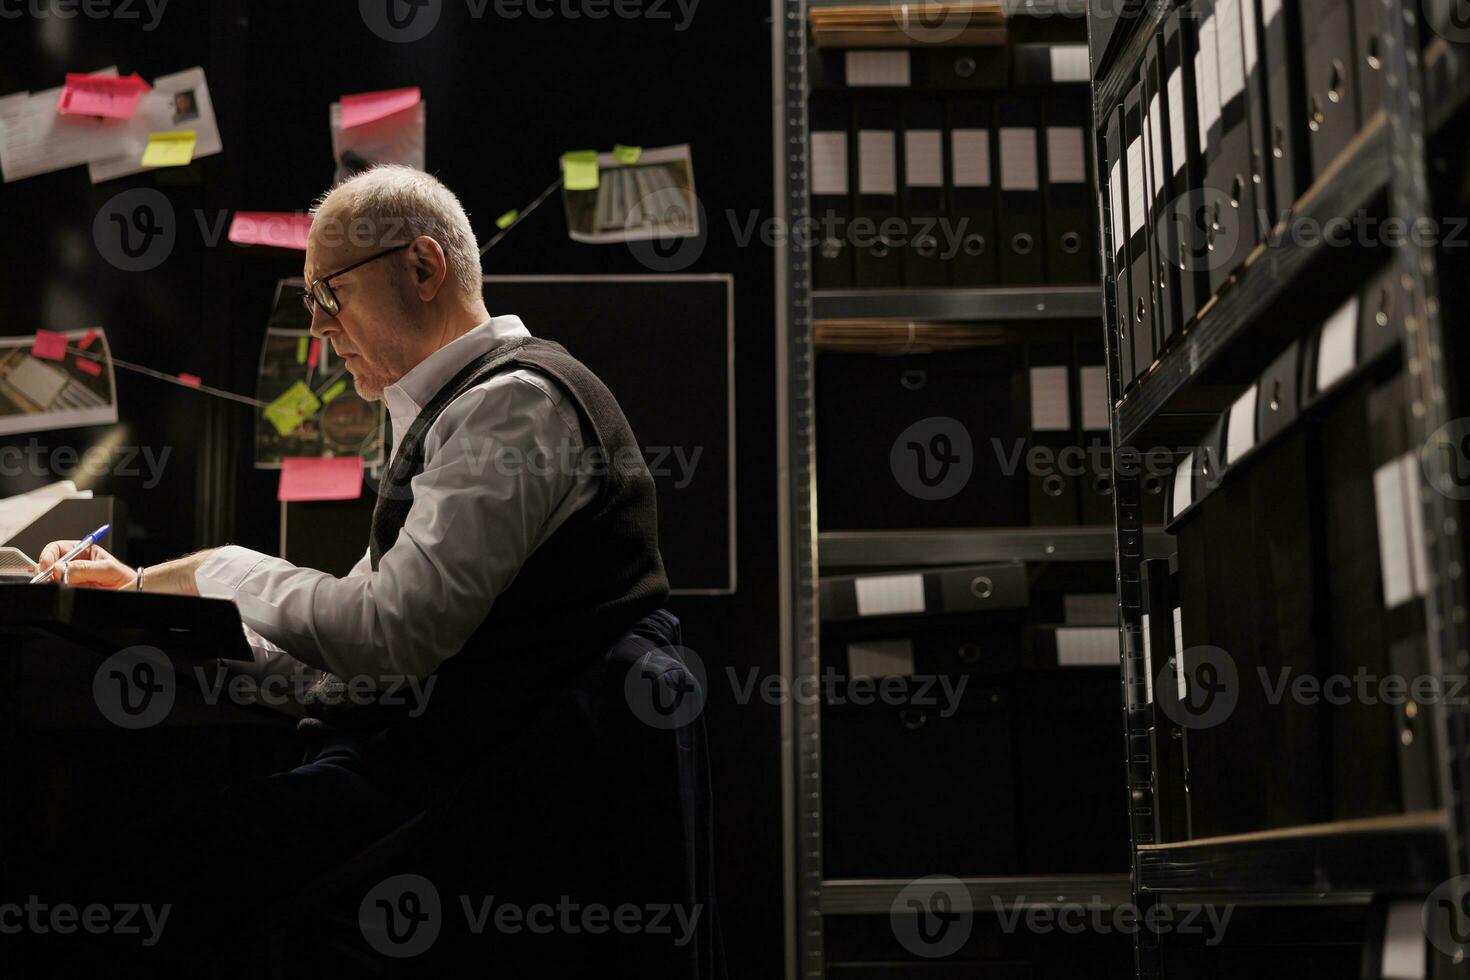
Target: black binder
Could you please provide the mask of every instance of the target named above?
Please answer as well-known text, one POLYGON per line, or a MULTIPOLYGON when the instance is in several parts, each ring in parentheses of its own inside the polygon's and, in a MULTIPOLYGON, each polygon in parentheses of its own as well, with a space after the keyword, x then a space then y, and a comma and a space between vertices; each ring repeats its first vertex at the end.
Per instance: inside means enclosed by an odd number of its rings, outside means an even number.
POLYGON ((995 217, 994 115, 991 100, 966 97, 948 100, 949 191, 949 217, 953 227, 948 237, 958 241, 959 247, 950 262, 952 285, 972 287, 994 285, 998 280, 995 217))
POLYGON ((856 132, 857 183, 854 230, 855 261, 854 272, 856 285, 863 288, 892 288, 902 284, 902 236, 894 231, 898 223, 897 152, 898 113, 896 101, 886 97, 870 97, 857 100, 853 109, 856 132))
POLYGON ((903 209, 907 231, 903 247, 903 283, 909 287, 941 287, 949 284, 949 268, 942 251, 951 245, 942 223, 947 219, 944 209, 944 112, 942 103, 930 97, 912 96, 905 100, 903 107, 903 209))
POLYGON ((1126 142, 1128 241, 1129 294, 1132 305, 1130 325, 1132 329, 1134 370, 1140 375, 1147 371, 1154 359, 1153 309, 1151 285, 1153 266, 1149 251, 1150 233, 1148 176, 1146 168, 1147 138, 1143 130, 1143 91, 1141 83, 1135 83, 1124 99, 1124 138, 1126 142))
POLYGON ((1269 122, 1269 102, 1266 91, 1267 65, 1261 61, 1261 53, 1265 50, 1259 6, 1260 0, 1239 0, 1246 80, 1247 109, 1250 149, 1250 173, 1253 189, 1254 241, 1263 241, 1274 224, 1273 214, 1280 208, 1275 203, 1271 181, 1269 122))
POLYGON ((1089 84, 1091 79, 1086 45, 1063 43, 1048 44, 1032 43, 1012 44, 1013 86, 1017 88, 1040 88, 1055 92, 1065 87, 1076 85, 1083 96, 1087 91, 1081 87, 1089 84))
POLYGON ((1256 428, 1259 441, 1264 444, 1291 426, 1298 417, 1298 386, 1301 373, 1299 354, 1301 343, 1294 339, 1262 374, 1257 387, 1257 413, 1256 428))
POLYGON ((1206 201, 1216 226, 1215 246, 1209 265, 1211 291, 1216 293, 1243 262, 1258 240, 1255 212, 1256 202, 1252 165, 1249 108, 1246 80, 1246 55, 1242 28, 1241 5, 1244 0, 1214 0, 1213 30, 1216 43, 1220 122, 1220 143, 1218 155, 1211 161, 1206 176, 1206 201))
POLYGON ((1076 417, 1071 383, 1073 355, 1070 338, 1059 336, 1035 341, 1027 344, 1030 448, 1026 456, 1037 455, 1042 464, 1026 466, 1030 504, 1030 523, 1035 526, 1075 525, 1078 521, 1077 478, 1065 463, 1063 452, 1074 445, 1076 417))
POLYGON ((841 95, 815 91, 810 98, 810 119, 811 213, 815 223, 812 245, 812 267, 813 287, 817 289, 844 289, 853 286, 853 258, 849 235, 851 181, 850 152, 851 119, 847 99, 841 95))
POLYGON ((1392 262, 1365 286, 1360 300, 1358 349, 1360 359, 1366 363, 1399 342, 1403 335, 1403 294, 1398 284, 1399 272, 1396 262, 1392 262))
POLYGON ((1175 718, 1181 717, 1176 710, 1165 711, 1161 704, 1177 702, 1177 685, 1170 663, 1177 654, 1174 645, 1173 610, 1178 604, 1176 594, 1177 584, 1166 559, 1149 559, 1141 562, 1140 577, 1142 632, 1145 667, 1148 674, 1147 689, 1153 720, 1152 740, 1155 763, 1154 807, 1156 840, 1160 842, 1182 841, 1190 837, 1188 788, 1184 730, 1175 718))
POLYGON ((1104 143, 1106 156, 1109 162, 1108 189, 1110 214, 1111 264, 1109 280, 1114 289, 1116 312, 1117 332, 1115 337, 1121 388, 1127 388, 1136 376, 1132 346, 1133 322, 1132 304, 1129 287, 1128 242, 1128 221, 1126 187, 1127 179, 1122 140, 1122 112, 1121 108, 1111 111, 1107 121, 1104 143))
POLYGON ((1078 378, 1078 444, 1083 448, 1085 473, 1078 482, 1081 519, 1083 524, 1112 525, 1114 521, 1114 493, 1109 426, 1109 402, 1104 351, 1100 341, 1078 336, 1075 347, 1078 378))
POLYGON ((1269 107, 1269 155, 1273 208, 1271 219, 1272 226, 1283 218, 1309 182, 1307 162, 1307 101, 1302 71, 1302 44, 1299 0, 1262 0, 1261 11, 1264 28, 1264 46, 1267 75, 1266 84, 1269 107))
POLYGON ((1168 250, 1169 263, 1176 273, 1178 314, 1181 325, 1187 325, 1208 297, 1208 285, 1203 275, 1204 259, 1207 254, 1203 225, 1200 220, 1200 200, 1198 190, 1202 183, 1203 170, 1193 70, 1196 46, 1193 22, 1176 10, 1170 14, 1163 26, 1165 113, 1168 135, 1165 144, 1170 166, 1168 193, 1174 205, 1161 217, 1162 237, 1168 250))
POLYGON ((1069 283, 1096 283, 1097 242, 1093 231, 1096 209, 1090 186, 1085 135, 1088 131, 1089 104, 1081 99, 1057 97, 1045 101, 1046 173, 1045 196, 1046 260, 1050 281, 1069 283))
POLYGON ((1161 88, 1159 45, 1157 39, 1146 49, 1141 74, 1143 89, 1145 150, 1150 221, 1148 225, 1151 287, 1154 303, 1153 348, 1157 353, 1181 329, 1175 297, 1177 293, 1177 269, 1170 264, 1167 236, 1170 223, 1165 213, 1169 207, 1168 165, 1164 145, 1166 93, 1161 88))
POLYGON ((1044 241, 1039 156, 1040 107, 1036 99, 1006 96, 997 102, 997 121, 1000 165, 998 226, 1000 239, 1000 282, 1013 285, 1045 283, 1044 241))
POLYGON ((1358 112, 1360 124, 1366 124, 1369 118, 1384 105, 1384 60, 1386 53, 1387 10, 1381 0, 1353 0, 1353 30, 1355 53, 1355 77, 1359 101, 1358 112))
POLYGON ((1307 121, 1310 167, 1313 178, 1320 176, 1355 135, 1357 128, 1357 94, 1353 68, 1352 5, 1341 0, 1301 0, 1301 13, 1304 68, 1307 102, 1307 121))
POLYGON ((981 48, 933 46, 926 49, 914 49, 916 81, 935 89, 1001 91, 1007 89, 1010 73, 1010 52, 1006 46, 979 47, 981 48))

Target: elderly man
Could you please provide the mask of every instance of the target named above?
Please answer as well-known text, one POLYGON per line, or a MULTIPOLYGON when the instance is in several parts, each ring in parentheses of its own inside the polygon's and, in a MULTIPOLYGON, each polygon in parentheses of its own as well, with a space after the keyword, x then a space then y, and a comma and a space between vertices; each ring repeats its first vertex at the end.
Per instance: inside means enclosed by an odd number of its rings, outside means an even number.
MULTIPOLYGON (((309 875, 389 831, 534 716, 551 692, 664 602, 669 590, 657 545, 654 485, 617 401, 591 372, 558 345, 532 337, 517 316, 489 316, 482 295, 480 256, 467 216, 454 194, 433 176, 402 166, 380 166, 346 180, 324 197, 315 213, 304 267, 312 335, 332 344, 364 398, 387 402, 396 452, 380 483, 367 552, 347 577, 339 578, 232 545, 144 568, 129 568, 96 547, 56 572, 72 585, 229 598, 237 604, 255 650, 255 673, 311 673, 313 697, 302 709, 320 733, 303 767, 231 790, 228 840, 211 842, 244 855, 269 855, 271 867, 309 875), (343 687, 427 691, 426 703, 400 710, 333 699, 343 687), (319 834, 283 834, 279 815, 305 813, 319 834)), ((58 541, 43 551, 42 565, 53 563, 71 544, 58 541)))

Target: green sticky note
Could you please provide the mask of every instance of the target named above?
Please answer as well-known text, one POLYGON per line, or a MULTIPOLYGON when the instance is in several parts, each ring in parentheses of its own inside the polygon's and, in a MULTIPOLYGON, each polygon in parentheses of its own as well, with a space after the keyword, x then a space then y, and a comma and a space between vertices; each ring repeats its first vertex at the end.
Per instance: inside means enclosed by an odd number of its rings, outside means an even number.
POLYGON ((564 183, 565 188, 570 191, 585 191, 596 190, 599 186, 599 175, 596 150, 583 150, 581 151, 569 151, 563 155, 564 183))
POLYGON ((266 417, 277 429, 282 436, 289 435, 321 408, 321 404, 308 387, 302 382, 298 381, 272 403, 263 410, 266 417))
POLYGON ((338 397, 346 390, 347 384, 346 380, 339 380, 325 391, 321 397, 321 401, 324 405, 329 404, 338 397))
POLYGON ((508 227, 516 221, 519 216, 519 211, 514 209, 503 213, 495 222, 497 228, 502 230, 508 227))
POLYGON ((612 152, 616 162, 626 165, 637 163, 641 156, 641 147, 633 146, 615 145, 612 152))
POLYGON ((298 343, 297 354, 296 359, 298 364, 304 364, 307 360, 309 347, 307 337, 300 337, 298 343))
POLYGON ((196 132, 191 130, 185 131, 157 132, 150 134, 149 141, 140 162, 143 167, 162 167, 183 166, 191 163, 196 144, 196 132))

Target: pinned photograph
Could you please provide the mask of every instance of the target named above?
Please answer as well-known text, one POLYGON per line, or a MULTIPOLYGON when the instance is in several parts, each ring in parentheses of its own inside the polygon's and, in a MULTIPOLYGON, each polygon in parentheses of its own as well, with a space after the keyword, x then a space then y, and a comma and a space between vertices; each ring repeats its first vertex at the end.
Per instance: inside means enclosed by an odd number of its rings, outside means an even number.
POLYGON ((570 239, 596 244, 699 236, 700 232, 690 146, 683 145, 637 150, 627 148, 595 155, 595 169, 591 152, 582 160, 574 153, 563 159, 564 183, 563 198, 570 239))
POLYGON ((118 418, 112 360, 105 335, 99 330, 86 329, 60 332, 40 331, 34 336, 0 338, 0 435, 116 423, 118 418))

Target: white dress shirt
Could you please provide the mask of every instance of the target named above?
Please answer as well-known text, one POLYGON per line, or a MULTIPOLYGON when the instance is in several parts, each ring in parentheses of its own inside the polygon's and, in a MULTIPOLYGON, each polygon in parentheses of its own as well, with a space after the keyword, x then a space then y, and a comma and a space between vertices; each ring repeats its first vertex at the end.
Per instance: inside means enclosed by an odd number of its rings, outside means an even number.
MULTIPOLYGON (((582 449, 584 433, 571 397, 539 371, 521 368, 498 374, 451 401, 424 435, 424 471, 412 480, 413 503, 396 543, 383 554, 375 573, 366 554, 344 579, 238 546, 224 546, 204 561, 195 576, 200 595, 234 600, 256 655, 251 675, 328 670, 345 679, 368 677, 378 681, 425 676, 460 649, 516 575, 526 558, 575 512, 596 497, 600 480, 584 467, 564 465, 582 449)), ((396 444, 432 397, 470 361, 507 339, 530 335, 517 316, 496 316, 429 356, 383 392, 396 444)))

